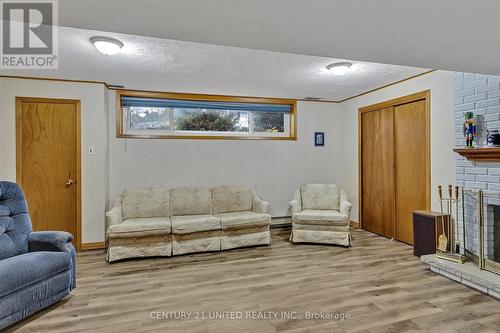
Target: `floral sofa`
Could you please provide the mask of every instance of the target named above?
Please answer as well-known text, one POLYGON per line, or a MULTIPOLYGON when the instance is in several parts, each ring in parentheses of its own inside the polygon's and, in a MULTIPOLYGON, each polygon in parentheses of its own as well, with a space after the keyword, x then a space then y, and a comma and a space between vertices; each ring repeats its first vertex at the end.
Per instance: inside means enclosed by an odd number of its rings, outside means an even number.
POLYGON ((170 189, 128 189, 116 201, 111 210, 106 213, 107 230, 106 234, 107 250, 107 261, 111 262, 126 258, 156 256, 168 256, 199 252, 218 251, 250 246, 267 245, 271 243, 270 227, 271 217, 267 213, 268 203, 260 199, 255 192, 244 186, 225 185, 210 187, 181 187, 170 189))
POLYGON ((294 198, 290 203, 292 214, 292 231, 290 240, 295 243, 313 243, 334 244, 346 246, 350 246, 351 240, 351 236, 349 231, 350 217, 352 206, 348 201, 346 191, 338 187, 334 184, 306 184, 295 191, 294 198))

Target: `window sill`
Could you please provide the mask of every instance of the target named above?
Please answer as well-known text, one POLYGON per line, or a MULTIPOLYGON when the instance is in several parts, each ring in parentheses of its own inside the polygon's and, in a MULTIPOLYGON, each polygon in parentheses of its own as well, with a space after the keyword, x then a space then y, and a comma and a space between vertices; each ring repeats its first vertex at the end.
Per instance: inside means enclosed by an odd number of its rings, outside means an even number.
POLYGON ((295 141, 297 140, 296 136, 253 136, 243 135, 239 136, 233 135, 228 136, 220 135, 159 135, 125 134, 117 134, 116 138, 135 139, 179 139, 202 140, 278 140, 295 141))

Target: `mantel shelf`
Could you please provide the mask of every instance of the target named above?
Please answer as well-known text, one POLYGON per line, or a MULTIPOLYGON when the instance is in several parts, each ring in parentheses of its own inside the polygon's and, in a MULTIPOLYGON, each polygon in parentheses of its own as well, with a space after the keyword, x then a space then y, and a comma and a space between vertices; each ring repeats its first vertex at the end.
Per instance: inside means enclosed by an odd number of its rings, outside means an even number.
POLYGON ((483 148, 457 148, 453 151, 465 157, 469 160, 482 161, 500 161, 500 147, 485 147, 483 148))

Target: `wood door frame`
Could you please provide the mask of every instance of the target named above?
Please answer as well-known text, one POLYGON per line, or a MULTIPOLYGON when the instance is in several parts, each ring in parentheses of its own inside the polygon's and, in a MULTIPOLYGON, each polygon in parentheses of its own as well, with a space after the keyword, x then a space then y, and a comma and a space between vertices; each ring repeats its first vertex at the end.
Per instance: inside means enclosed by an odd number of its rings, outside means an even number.
POLYGON ((76 171, 75 179, 76 193, 76 216, 77 214, 76 225, 75 246, 77 251, 80 251, 82 247, 82 230, 81 222, 82 218, 81 203, 81 191, 82 187, 81 166, 81 101, 73 99, 45 98, 31 97, 15 97, 16 107, 16 182, 22 187, 22 144, 22 126, 21 122, 22 116, 22 106, 23 102, 34 103, 71 104, 75 105, 76 115, 76 171))
MULTIPOLYGON (((431 172, 430 149, 430 133, 431 124, 430 121, 430 107, 431 89, 404 96, 367 106, 358 109, 358 220, 359 228, 363 229, 362 212, 363 204, 362 200, 363 196, 362 192, 363 176, 362 168, 363 164, 362 158, 363 154, 362 133, 362 115, 367 112, 370 112, 389 107, 395 107, 400 105, 423 100, 425 101, 425 123, 426 131, 425 154, 426 163, 425 179, 426 189, 425 193, 426 199, 426 210, 430 210, 431 204, 431 172)), ((393 222, 393 239, 396 232, 395 218, 393 222)), ((394 181, 394 191, 396 186, 394 181)))

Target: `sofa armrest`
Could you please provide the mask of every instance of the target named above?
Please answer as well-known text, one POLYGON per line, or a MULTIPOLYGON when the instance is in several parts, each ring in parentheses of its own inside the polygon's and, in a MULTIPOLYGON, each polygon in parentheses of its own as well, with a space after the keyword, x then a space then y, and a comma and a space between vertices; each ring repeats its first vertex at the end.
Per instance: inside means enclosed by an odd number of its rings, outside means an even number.
POLYGON ((263 200, 254 192, 253 195, 253 211, 257 213, 267 213, 269 205, 269 203, 268 202, 263 200))
POLYGON ((293 200, 289 202, 290 207, 292 216, 293 218, 293 215, 300 212, 301 211, 299 201, 297 200, 293 200))
POLYGON ((121 199, 117 199, 115 202, 114 206, 107 212, 106 213, 106 229, 110 227, 109 226, 122 223, 123 219, 122 212, 122 206, 121 199))
POLYGON ((29 252, 43 251, 66 252, 71 256, 71 271, 72 280, 70 288, 73 289, 76 287, 76 252, 71 242, 73 239, 73 235, 67 232, 57 231, 40 231, 38 232, 32 232, 28 234, 28 248, 29 252))
POLYGON ((300 189, 297 189, 294 191, 293 200, 289 202, 290 207, 292 216, 293 218, 293 215, 302 211, 301 197, 301 193, 300 189))
POLYGON ((340 189, 340 203, 339 212, 343 214, 347 215, 349 222, 350 220, 351 212, 352 208, 352 204, 348 201, 348 197, 347 193, 344 189, 340 189))
POLYGON ((352 205, 350 202, 346 201, 342 201, 341 203, 340 201, 340 208, 339 212, 342 214, 348 215, 347 216, 350 221, 351 209, 352 211, 352 205))

